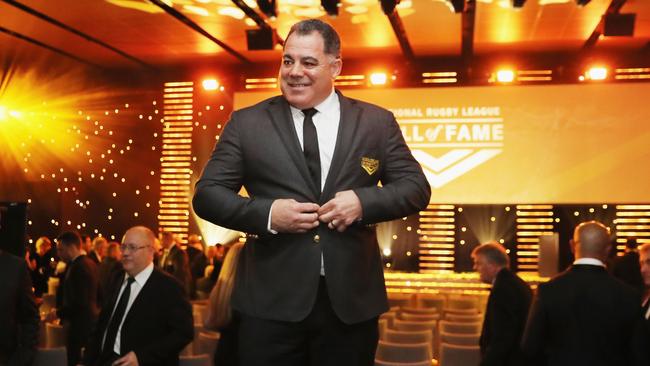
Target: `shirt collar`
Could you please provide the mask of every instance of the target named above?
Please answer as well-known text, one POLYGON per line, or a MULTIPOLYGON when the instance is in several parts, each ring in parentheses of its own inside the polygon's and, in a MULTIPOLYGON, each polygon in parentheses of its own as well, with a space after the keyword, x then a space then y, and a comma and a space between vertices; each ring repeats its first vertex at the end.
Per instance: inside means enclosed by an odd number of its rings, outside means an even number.
MULTIPOLYGON (((338 112, 340 105, 338 98, 338 96, 334 90, 332 90, 331 94, 322 102, 314 107, 318 112, 327 115, 338 112)), ((291 112, 294 117, 298 116, 303 117, 302 111, 301 110, 290 105, 291 112)))
POLYGON ((581 259, 576 259, 573 263, 573 265, 593 265, 605 267, 604 263, 601 261, 595 258, 579 258, 581 259))
MULTIPOLYGON (((136 283, 142 287, 143 287, 146 282, 151 275, 153 271, 154 267, 153 262, 152 262, 134 277, 136 283)), ((128 278, 129 274, 125 273, 125 278, 128 278)))

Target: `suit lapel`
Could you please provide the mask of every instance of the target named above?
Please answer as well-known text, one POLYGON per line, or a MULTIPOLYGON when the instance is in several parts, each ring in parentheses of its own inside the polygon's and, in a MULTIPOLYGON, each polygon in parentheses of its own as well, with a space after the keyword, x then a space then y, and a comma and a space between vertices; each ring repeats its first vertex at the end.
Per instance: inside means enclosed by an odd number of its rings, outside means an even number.
POLYGON ((339 175, 348 157, 348 154, 354 142, 357 128, 359 124, 360 110, 354 101, 345 97, 337 90, 336 92, 339 99, 340 107, 340 121, 334 153, 325 184, 321 198, 327 199, 335 194, 336 185, 339 175))
POLYGON ((318 189, 310 176, 303 152, 300 146, 298 137, 296 133, 292 117, 290 111, 289 105, 283 97, 276 97, 269 105, 268 110, 269 116, 284 145, 295 164, 303 179, 308 190, 309 194, 307 194, 314 202, 318 201, 320 189, 318 189))

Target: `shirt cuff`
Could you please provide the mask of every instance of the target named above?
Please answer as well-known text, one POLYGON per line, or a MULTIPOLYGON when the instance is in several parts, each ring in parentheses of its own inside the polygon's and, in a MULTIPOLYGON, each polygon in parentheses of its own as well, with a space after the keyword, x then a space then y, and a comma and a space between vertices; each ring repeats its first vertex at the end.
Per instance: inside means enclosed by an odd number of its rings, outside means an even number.
POLYGON ((278 234, 278 232, 272 229, 271 226, 271 221, 273 205, 275 203, 274 201, 269 210, 269 213, 267 223, 267 231, 272 234, 278 234))

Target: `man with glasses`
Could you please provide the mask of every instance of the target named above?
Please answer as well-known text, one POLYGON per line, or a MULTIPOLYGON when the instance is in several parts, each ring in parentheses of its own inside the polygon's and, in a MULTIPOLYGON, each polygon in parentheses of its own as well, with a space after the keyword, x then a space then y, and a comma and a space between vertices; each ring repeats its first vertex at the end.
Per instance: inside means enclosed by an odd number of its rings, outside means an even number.
POLYGON ((126 231, 121 244, 122 256, 121 262, 124 270, 117 273, 108 288, 108 297, 102 309, 97 326, 87 346, 83 365, 144 366, 148 365, 165 366, 178 365, 180 352, 193 339, 193 323, 191 306, 180 283, 169 275, 155 268, 153 264, 155 236, 151 230, 142 226, 136 226, 126 231))

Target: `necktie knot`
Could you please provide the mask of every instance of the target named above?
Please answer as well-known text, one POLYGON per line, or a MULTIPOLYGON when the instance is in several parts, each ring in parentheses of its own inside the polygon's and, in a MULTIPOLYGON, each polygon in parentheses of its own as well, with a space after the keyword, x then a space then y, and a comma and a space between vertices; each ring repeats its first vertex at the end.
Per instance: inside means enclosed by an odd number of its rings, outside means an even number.
POLYGON ((130 287, 130 286, 134 281, 135 283, 135 278, 131 276, 128 276, 127 279, 127 286, 130 287))
POLYGON ((318 111, 314 108, 303 109, 302 111, 305 116, 305 118, 310 118, 314 116, 318 111))

